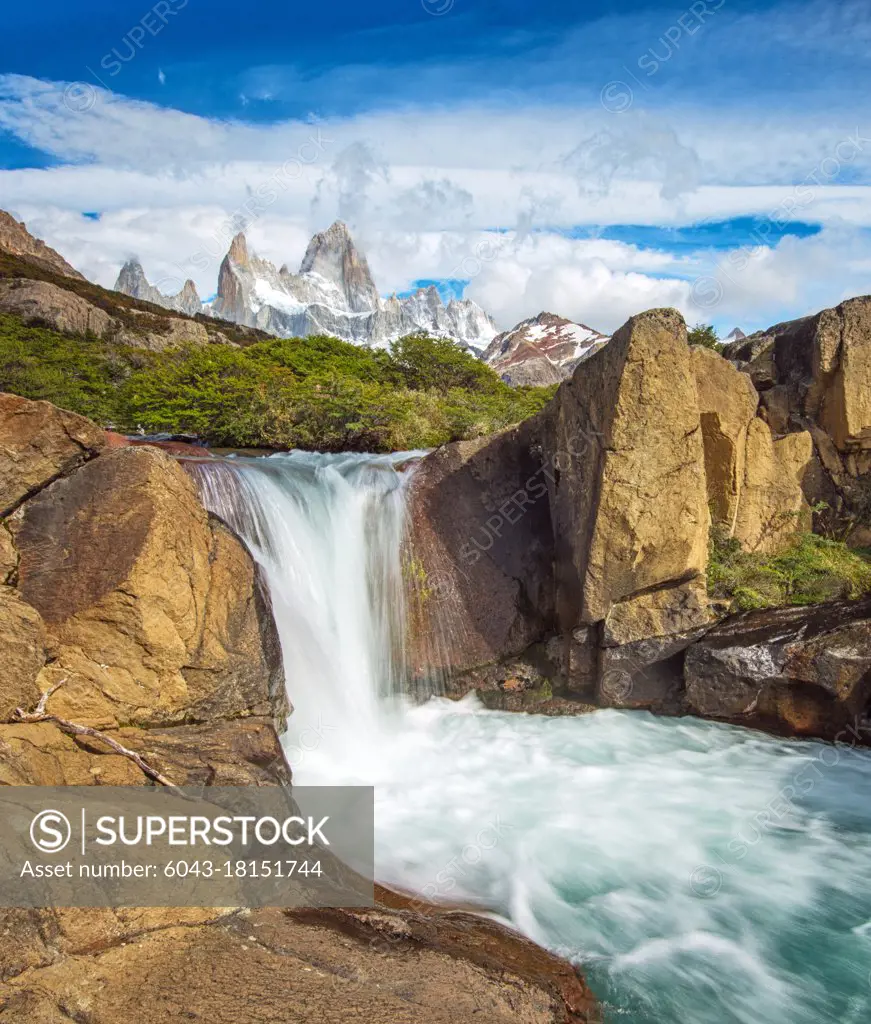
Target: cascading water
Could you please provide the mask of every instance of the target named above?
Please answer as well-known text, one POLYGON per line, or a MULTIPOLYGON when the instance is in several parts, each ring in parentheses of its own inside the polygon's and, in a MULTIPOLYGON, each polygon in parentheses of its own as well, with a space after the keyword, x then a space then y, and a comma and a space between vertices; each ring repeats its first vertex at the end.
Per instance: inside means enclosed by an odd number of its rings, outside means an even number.
POLYGON ((266 573, 283 647, 289 692, 295 705, 286 742, 297 782, 312 784, 367 782, 375 785, 378 878, 438 898, 477 904, 581 965, 602 1002, 605 1021, 632 1024, 847 1024, 871 1021, 871 756, 868 752, 783 740, 728 726, 614 710, 561 720, 485 711, 473 701, 412 704, 402 694, 404 474, 397 468, 410 457, 324 456, 296 453, 256 460, 209 461, 192 465, 207 504, 243 536, 266 573))

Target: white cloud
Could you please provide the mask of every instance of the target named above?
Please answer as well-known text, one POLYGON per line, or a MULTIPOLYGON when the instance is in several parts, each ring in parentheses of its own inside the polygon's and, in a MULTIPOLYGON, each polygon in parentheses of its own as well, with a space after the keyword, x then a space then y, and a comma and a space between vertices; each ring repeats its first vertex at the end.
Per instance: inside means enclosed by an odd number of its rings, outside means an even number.
POLYGON ((136 254, 153 281, 193 277, 202 295, 213 293, 219 264, 236 220, 245 221, 252 247, 275 262, 297 266, 310 235, 340 216, 350 223, 384 293, 407 289, 417 278, 471 277, 467 294, 487 308, 504 328, 545 308, 611 331, 630 314, 651 305, 675 305, 692 319, 713 317, 752 326, 835 301, 849 291, 866 291, 870 253, 858 226, 871 227, 871 187, 850 182, 871 180, 871 119, 799 112, 785 117, 727 106, 713 118, 703 110, 609 113, 597 105, 388 111, 320 122, 298 121, 267 125, 212 120, 94 90, 80 113, 64 105, 65 85, 8 75, 0 78, 0 127, 67 163, 61 167, 0 172, 2 203, 19 211, 33 229, 93 279, 111 286, 123 259, 136 254), (775 212, 827 226, 816 238, 788 239, 759 253, 736 281, 725 279, 708 252, 678 259, 667 252, 598 239, 567 239, 557 229, 602 225, 678 226, 702 221, 766 215, 775 212), (693 279, 710 275, 723 286, 715 306, 699 305, 693 279), (89 209, 102 212, 97 222, 80 216, 89 209), (204 251, 213 254, 205 262, 191 258, 204 251))

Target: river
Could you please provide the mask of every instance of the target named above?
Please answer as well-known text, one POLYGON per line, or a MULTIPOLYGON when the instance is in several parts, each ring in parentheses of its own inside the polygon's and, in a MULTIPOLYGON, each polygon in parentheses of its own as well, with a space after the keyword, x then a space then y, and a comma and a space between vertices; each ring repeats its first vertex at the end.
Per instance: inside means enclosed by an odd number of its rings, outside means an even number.
POLYGON ((404 579, 401 559, 406 487, 416 453, 387 456, 293 454, 257 459, 234 458, 191 463, 205 502, 243 537, 266 575, 282 643, 289 695, 295 707, 284 743, 299 784, 372 784, 376 793, 376 858, 378 879, 436 898, 475 905, 578 964, 602 1003, 605 1020, 614 1024, 848 1024, 871 1021, 871 752, 789 740, 691 718, 659 719, 647 713, 606 710, 567 719, 486 711, 472 697, 456 704, 434 694, 424 703, 410 701, 403 692, 404 579))

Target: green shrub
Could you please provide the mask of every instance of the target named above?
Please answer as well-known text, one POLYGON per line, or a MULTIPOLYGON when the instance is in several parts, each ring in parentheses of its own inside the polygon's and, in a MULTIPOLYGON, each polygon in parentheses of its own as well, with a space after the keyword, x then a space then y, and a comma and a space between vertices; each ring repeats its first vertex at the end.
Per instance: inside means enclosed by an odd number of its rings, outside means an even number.
POLYGON ((89 338, 63 335, 47 329, 23 326, 16 317, 0 317, 0 388, 30 398, 42 398, 120 429, 193 433, 213 444, 230 447, 302 448, 325 451, 353 450, 387 451, 434 446, 454 440, 474 438, 516 423, 540 410, 556 388, 509 388, 489 367, 447 340, 413 336, 396 342, 389 350, 371 350, 328 337, 262 340, 241 349, 219 344, 179 348, 157 353, 89 338))
POLYGON ((70 337, 38 326, 25 326, 17 317, 0 314, 0 390, 36 400, 46 400, 104 423, 117 419, 117 390, 131 363, 131 352, 123 347, 109 345, 92 338, 70 337))
POLYGON ((858 598, 871 590, 871 551, 850 550, 843 542, 831 540, 809 533, 799 533, 791 544, 776 554, 762 554, 743 551, 736 539, 727 537, 721 528, 716 527, 712 531, 708 575, 708 587, 711 597, 729 601, 733 610, 747 610, 789 605, 808 605, 830 600, 858 598))
POLYGON ((706 325, 698 322, 695 326, 688 331, 688 341, 691 346, 699 346, 719 351, 721 345, 715 330, 712 325, 706 325))

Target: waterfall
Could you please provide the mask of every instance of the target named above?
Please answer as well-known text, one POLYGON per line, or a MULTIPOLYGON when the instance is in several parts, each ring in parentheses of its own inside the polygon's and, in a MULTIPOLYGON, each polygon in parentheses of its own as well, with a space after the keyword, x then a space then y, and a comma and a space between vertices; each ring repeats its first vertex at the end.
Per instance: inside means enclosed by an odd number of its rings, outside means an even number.
POLYGON ((296 782, 314 784, 365 783, 375 785, 377 878, 440 900, 475 904, 582 966, 610 1024, 857 1024, 871 1017, 871 752, 781 739, 727 725, 609 709, 568 719, 487 711, 474 700, 407 700, 404 694, 405 583, 402 550, 410 456, 315 455, 296 452, 267 458, 188 461, 207 505, 242 536, 266 576, 283 650, 289 697, 295 706, 284 741, 296 782))
POLYGON ((402 561, 406 484, 418 452, 392 456, 318 455, 298 451, 266 458, 189 461, 185 464, 198 483, 204 504, 242 537, 266 577, 284 655, 285 673, 293 711, 284 745, 297 782, 323 783, 337 764, 355 763, 354 781, 366 781, 392 719, 400 712, 404 687, 405 590, 402 561))

